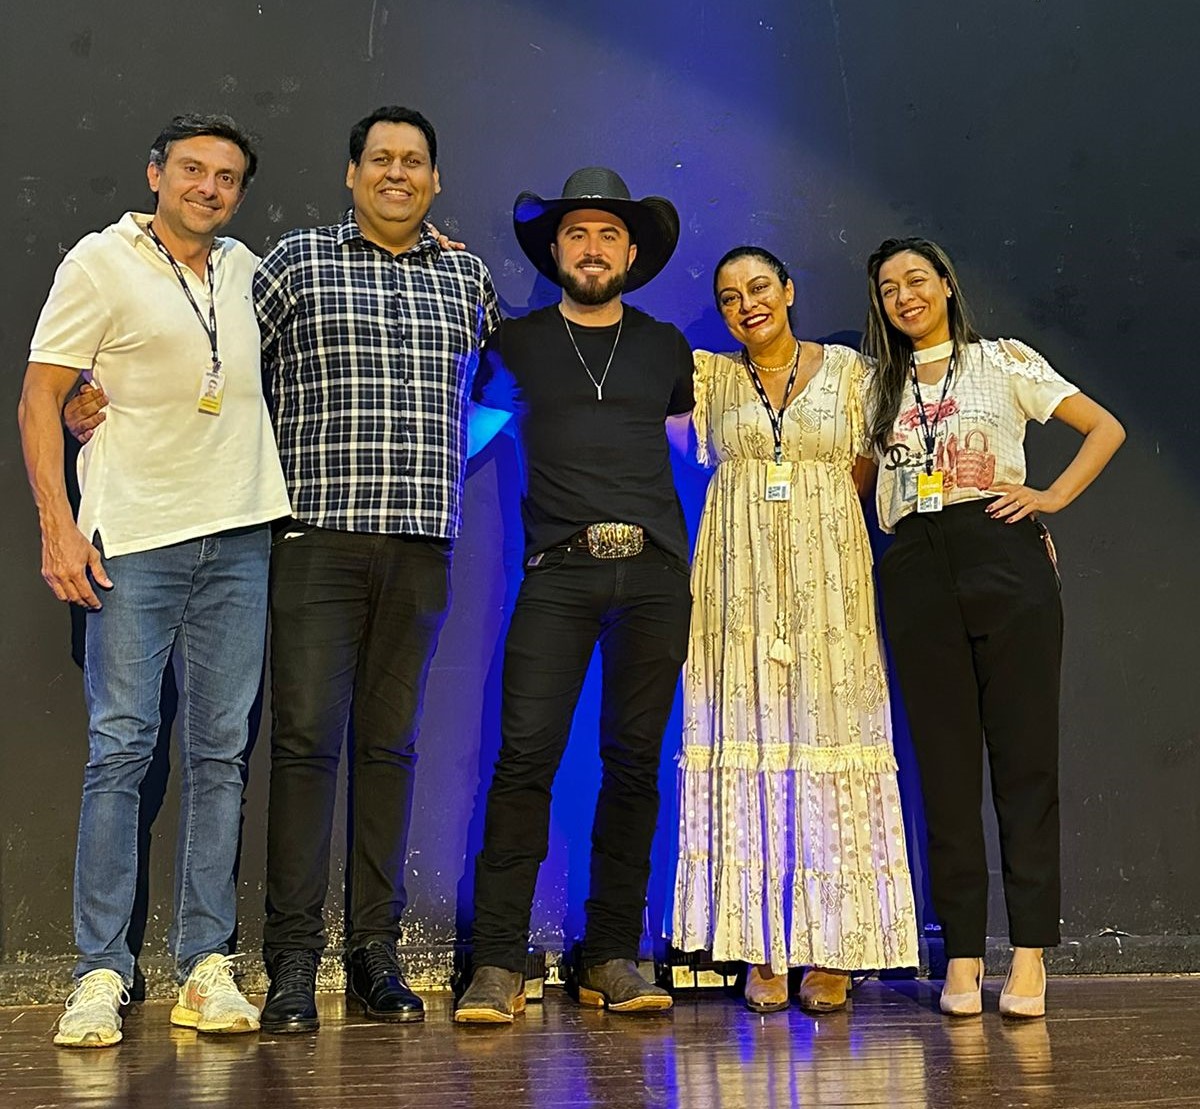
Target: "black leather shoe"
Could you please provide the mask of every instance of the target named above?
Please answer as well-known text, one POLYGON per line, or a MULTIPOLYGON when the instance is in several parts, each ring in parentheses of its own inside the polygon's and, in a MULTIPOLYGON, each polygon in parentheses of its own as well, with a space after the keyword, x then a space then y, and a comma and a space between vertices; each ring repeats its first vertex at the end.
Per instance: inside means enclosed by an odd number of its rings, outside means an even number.
POLYGON ((319 1023, 315 998, 315 985, 320 953, 314 950, 302 949, 284 949, 273 955, 268 969, 271 977, 270 985, 260 1020, 262 1031, 270 1033, 303 1033, 318 1031, 319 1023))
POLYGON ((628 959, 613 959, 593 966, 584 966, 577 974, 574 989, 578 1002, 583 1006, 606 1008, 615 1013, 657 1012, 671 1009, 674 1000, 667 991, 647 981, 638 971, 635 963, 628 959))
POLYGON ((458 1023, 512 1023, 515 1014, 524 1011, 526 1003, 523 974, 493 966, 480 966, 475 971, 469 986, 455 1006, 454 1021, 458 1023))
POLYGON ((409 988, 400 971, 393 945, 382 941, 373 941, 351 951, 349 972, 347 978, 347 998, 361 1007, 365 1015, 372 1020, 395 1022, 420 1021, 424 1019, 423 1001, 409 988))

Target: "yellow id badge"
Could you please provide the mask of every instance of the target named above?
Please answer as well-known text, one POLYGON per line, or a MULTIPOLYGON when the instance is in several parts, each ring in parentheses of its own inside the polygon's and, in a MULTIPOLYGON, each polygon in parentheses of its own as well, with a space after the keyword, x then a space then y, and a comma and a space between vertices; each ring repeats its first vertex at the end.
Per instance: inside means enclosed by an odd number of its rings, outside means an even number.
POLYGON ((206 371, 203 375, 198 402, 198 410, 203 413, 215 415, 220 415, 225 384, 222 370, 218 365, 206 371))
POLYGON ((943 472, 938 469, 930 473, 919 472, 917 476, 917 497, 916 512, 921 513, 930 513, 942 511, 943 505, 943 472))
POLYGON ((789 501, 791 497, 791 482, 792 472, 790 463, 768 463, 767 470, 765 492, 765 500, 771 502, 789 501))

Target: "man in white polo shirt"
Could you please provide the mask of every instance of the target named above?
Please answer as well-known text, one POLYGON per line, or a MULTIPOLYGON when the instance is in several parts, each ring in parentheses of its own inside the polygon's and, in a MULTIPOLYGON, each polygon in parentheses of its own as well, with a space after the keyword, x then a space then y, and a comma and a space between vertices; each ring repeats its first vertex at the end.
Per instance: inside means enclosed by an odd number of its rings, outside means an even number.
POLYGON ((171 950, 181 985, 171 1022, 207 1033, 256 1030, 259 1012, 241 996, 230 973, 230 940, 237 920, 234 882, 248 716, 262 673, 271 521, 291 511, 261 386, 259 331, 250 294, 256 258, 241 242, 217 236, 235 214, 257 165, 249 139, 226 116, 179 116, 154 141, 146 176, 158 202, 152 216, 129 213, 103 231, 87 235, 64 257, 36 328, 19 410, 23 450, 43 533, 42 576, 59 599, 87 607, 85 691, 89 712, 89 756, 84 779, 75 875, 76 987, 54 1040, 68 1047, 107 1047, 121 1040, 120 1011, 135 971, 127 936, 135 893, 139 788, 156 745, 162 672, 173 657, 180 692, 179 735, 183 770, 171 950), (81 452, 79 520, 72 518, 63 477, 61 405, 81 373, 89 373, 110 398, 106 417, 81 452))

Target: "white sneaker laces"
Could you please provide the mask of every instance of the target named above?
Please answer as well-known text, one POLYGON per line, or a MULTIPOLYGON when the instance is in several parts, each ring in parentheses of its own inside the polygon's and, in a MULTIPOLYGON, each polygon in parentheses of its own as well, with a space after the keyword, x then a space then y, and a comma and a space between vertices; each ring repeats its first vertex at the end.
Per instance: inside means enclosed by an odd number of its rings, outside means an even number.
POLYGON ((66 1000, 65 1007, 68 1011, 98 1003, 106 1005, 111 1004, 112 994, 116 994, 119 1006, 129 1004, 130 997, 119 975, 115 971, 102 970, 87 973, 66 1000))
POLYGON ((242 1000, 240 992, 233 977, 232 963, 243 956, 233 955, 224 955, 219 957, 219 961, 210 957, 193 969, 190 976, 195 982, 197 991, 202 998, 218 997, 232 993, 242 1000))

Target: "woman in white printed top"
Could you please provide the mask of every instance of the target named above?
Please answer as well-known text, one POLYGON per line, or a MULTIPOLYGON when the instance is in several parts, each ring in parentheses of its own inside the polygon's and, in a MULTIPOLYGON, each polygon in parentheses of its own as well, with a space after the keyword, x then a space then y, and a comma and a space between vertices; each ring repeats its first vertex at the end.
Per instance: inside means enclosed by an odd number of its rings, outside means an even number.
POLYGON ((988 879, 981 814, 982 752, 986 742, 1000 835, 1013 962, 999 1002, 1002 1014, 1040 1017, 1044 1012, 1043 948, 1059 943, 1058 720, 1062 617, 1053 547, 1038 517, 1065 508, 1096 478, 1125 438, 1119 421, 1058 374, 1040 354, 1016 340, 985 340, 972 327, 951 261, 936 244, 920 239, 890 239, 868 261, 870 308, 863 350, 876 365, 868 399, 871 441, 878 464, 877 501, 880 525, 897 537, 880 562, 879 574, 887 633, 906 704, 923 786, 931 887, 949 958, 940 1008, 954 1016, 980 1013, 988 879), (1054 416, 1084 436, 1076 456, 1047 489, 1026 486, 1024 439, 1026 422, 1054 416))

